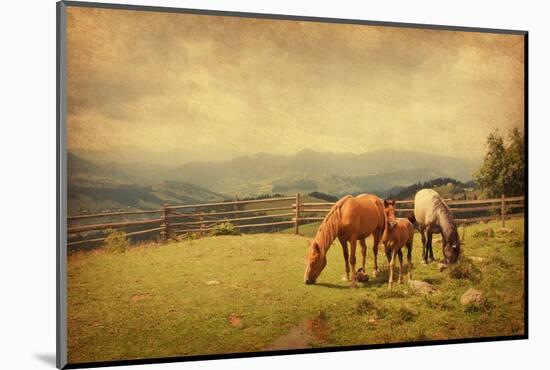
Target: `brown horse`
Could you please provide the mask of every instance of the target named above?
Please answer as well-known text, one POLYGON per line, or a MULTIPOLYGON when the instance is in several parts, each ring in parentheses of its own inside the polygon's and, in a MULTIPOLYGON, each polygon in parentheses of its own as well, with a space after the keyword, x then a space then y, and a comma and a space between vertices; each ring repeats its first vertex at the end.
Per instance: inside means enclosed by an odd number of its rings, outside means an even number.
POLYGON ((374 256, 374 276, 378 276, 377 256, 378 246, 384 230, 385 222, 383 202, 376 196, 368 194, 363 194, 356 197, 349 195, 342 198, 333 206, 322 222, 315 237, 310 243, 304 280, 306 284, 314 284, 317 278, 325 267, 327 262, 326 255, 333 241, 338 238, 342 246, 345 264, 345 280, 350 280, 350 264, 351 266, 351 286, 355 288, 356 278, 356 242, 360 242, 362 249, 362 267, 365 268, 366 254, 366 246, 365 239, 372 234, 374 238, 373 250, 374 256), (347 246, 348 241, 350 245, 350 255, 347 246))
POLYGON ((384 209, 386 221, 386 226, 382 237, 382 241, 389 264, 389 285, 391 289, 393 281, 393 270, 396 253, 399 259, 399 275, 398 279, 399 283, 403 283, 402 276, 403 255, 401 250, 404 245, 407 245, 408 275, 408 279, 412 280, 412 251, 414 231, 414 226, 407 218, 395 218, 395 200, 384 200, 384 209))

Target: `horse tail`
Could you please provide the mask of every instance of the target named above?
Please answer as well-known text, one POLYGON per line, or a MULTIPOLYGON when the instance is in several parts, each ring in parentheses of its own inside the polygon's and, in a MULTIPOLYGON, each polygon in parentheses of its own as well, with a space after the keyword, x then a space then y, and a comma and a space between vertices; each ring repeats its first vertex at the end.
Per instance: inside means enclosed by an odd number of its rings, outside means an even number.
POLYGON ((410 213, 407 217, 407 218, 413 225, 413 227, 416 223, 416 219, 414 213, 410 213))

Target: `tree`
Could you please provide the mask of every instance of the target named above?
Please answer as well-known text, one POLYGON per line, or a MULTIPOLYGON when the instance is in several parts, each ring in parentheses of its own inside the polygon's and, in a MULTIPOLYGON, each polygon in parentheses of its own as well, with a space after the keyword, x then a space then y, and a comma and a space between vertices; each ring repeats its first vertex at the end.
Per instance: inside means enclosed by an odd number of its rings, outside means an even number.
POLYGON ((525 191, 524 179, 525 169, 525 154, 524 147, 525 149, 524 134, 515 128, 509 132, 509 139, 510 143, 506 151, 506 161, 507 165, 506 169, 506 173, 504 177, 505 181, 505 194, 514 196, 523 195, 525 191))
POLYGON ((489 197, 497 197, 503 194, 507 196, 515 196, 524 194, 524 172, 525 164, 524 141, 524 135, 517 128, 513 128, 508 135, 509 142, 506 146, 504 139, 497 130, 489 134, 486 145, 486 155, 480 168, 474 175, 479 186, 489 197))

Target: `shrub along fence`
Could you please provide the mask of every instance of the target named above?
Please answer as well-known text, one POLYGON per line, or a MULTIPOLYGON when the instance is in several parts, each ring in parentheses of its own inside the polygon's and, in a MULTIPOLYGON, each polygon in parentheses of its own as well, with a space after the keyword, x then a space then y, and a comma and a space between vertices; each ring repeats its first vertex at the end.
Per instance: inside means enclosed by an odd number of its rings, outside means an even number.
MULTIPOLYGON (((280 197, 255 200, 233 201, 187 205, 165 205, 158 210, 133 211, 89 214, 68 217, 68 240, 66 245, 70 248, 87 247, 103 242, 106 238, 106 231, 112 229, 123 229, 127 236, 135 240, 147 240, 156 239, 163 244, 170 239, 179 239, 194 233, 201 234, 210 233, 218 225, 229 222, 238 230, 252 232, 272 232, 294 227, 294 232, 298 235, 300 225, 321 221, 334 204, 330 202, 302 202, 299 193, 292 197, 280 197)), ((524 216, 524 197, 503 198, 472 200, 447 200, 456 221, 460 224, 465 224, 500 219, 504 228, 506 219, 524 216)), ((396 201, 398 214, 403 217, 413 212, 414 200, 396 201)))

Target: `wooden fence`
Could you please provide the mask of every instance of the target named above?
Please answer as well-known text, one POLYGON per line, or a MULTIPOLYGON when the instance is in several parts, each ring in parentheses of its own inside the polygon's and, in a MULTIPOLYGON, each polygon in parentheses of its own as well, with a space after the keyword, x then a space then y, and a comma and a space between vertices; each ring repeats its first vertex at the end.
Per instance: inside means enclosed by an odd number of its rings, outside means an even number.
MULTIPOLYGON (((176 206, 166 204, 159 210, 100 213, 68 217, 68 247, 84 246, 102 242, 106 239, 105 232, 109 229, 125 229, 127 237, 145 236, 156 238, 162 243, 180 238, 184 235, 192 233, 210 233, 214 228, 222 223, 229 222, 236 228, 242 230, 251 230, 258 229, 272 231, 291 228, 298 234, 300 225, 321 221, 334 204, 330 202, 302 202, 299 193, 292 197, 279 197, 255 200, 233 201, 176 206)), ((524 197, 506 197, 478 200, 447 200, 458 224, 465 224, 500 219, 504 228, 506 219, 524 216, 524 197)), ((413 211, 414 200, 396 201, 398 214, 403 217, 413 211)))

